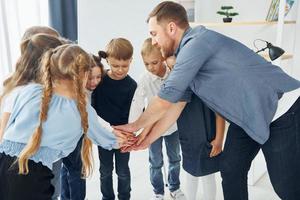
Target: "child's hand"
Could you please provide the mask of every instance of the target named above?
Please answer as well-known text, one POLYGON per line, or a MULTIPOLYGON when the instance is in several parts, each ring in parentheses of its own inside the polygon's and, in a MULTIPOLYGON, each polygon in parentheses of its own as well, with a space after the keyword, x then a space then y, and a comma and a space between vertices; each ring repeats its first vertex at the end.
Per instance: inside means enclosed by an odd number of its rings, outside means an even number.
POLYGON ((176 57, 175 56, 171 56, 167 58, 166 57, 166 62, 168 67, 171 69, 173 69, 174 66, 176 62, 176 57))
POLYGON ((124 153, 129 152, 133 150, 133 146, 135 145, 131 145, 129 146, 125 146, 121 147, 121 153, 124 153))
POLYGON ((125 146, 121 147, 121 152, 128 152, 132 151, 143 150, 149 148, 149 146, 152 144, 148 141, 147 136, 148 135, 146 135, 143 140, 140 141, 138 145, 137 142, 134 144, 129 146, 125 146))
POLYGON ((141 133, 137 136, 136 135, 136 139, 134 143, 130 145, 126 145, 121 148, 121 152, 129 152, 135 150, 144 140, 148 133, 149 132, 144 132, 144 131, 141 133))
POLYGON ((122 147, 121 148, 121 152, 129 152, 134 150, 138 150, 136 149, 141 145, 148 134, 148 133, 147 129, 144 129, 144 131, 142 131, 139 135, 135 137, 135 140, 133 144, 131 144, 127 145, 127 144, 122 147))
POLYGON ((222 140, 214 139, 210 144, 212 145, 212 149, 210 153, 210 157, 214 157, 218 155, 222 152, 223 141, 222 140))
POLYGON ((120 147, 133 145, 136 141, 137 140, 135 136, 134 135, 134 134, 118 130, 114 129, 113 132, 115 135, 117 139, 117 141, 120 147))

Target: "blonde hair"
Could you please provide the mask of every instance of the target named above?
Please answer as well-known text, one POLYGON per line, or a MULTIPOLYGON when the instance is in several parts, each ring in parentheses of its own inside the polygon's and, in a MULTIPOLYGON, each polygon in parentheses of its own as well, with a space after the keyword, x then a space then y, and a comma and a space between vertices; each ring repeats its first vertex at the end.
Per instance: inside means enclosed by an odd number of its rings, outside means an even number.
POLYGON ((20 48, 21 50, 21 55, 18 60, 16 64, 15 71, 10 77, 5 80, 3 84, 5 89, 0 97, 0 104, 2 98, 16 87, 19 86, 28 84, 30 82, 40 82, 40 78, 38 73, 40 60, 44 52, 52 48, 57 48, 55 47, 62 45, 61 41, 57 38, 50 35, 44 34, 36 34, 28 39, 21 42, 20 48))
POLYGON ((105 52, 103 51, 99 51, 98 53, 100 58, 103 58, 112 57, 118 60, 127 60, 132 58, 133 52, 133 47, 129 40, 128 40, 124 38, 117 38, 113 39, 107 44, 105 52))
POLYGON ((141 53, 142 56, 145 56, 151 54, 151 53, 156 52, 160 54, 161 54, 160 49, 158 46, 154 45, 152 45, 152 40, 151 38, 147 38, 144 42, 142 46, 141 53))
POLYGON ((28 165, 28 159, 37 152, 40 146, 42 135, 42 124, 47 118, 47 114, 53 91, 53 83, 57 80, 72 80, 74 83, 74 91, 76 95, 77 107, 81 117, 81 123, 84 136, 81 151, 81 158, 83 163, 82 172, 83 176, 86 177, 90 175, 93 169, 92 156, 92 142, 88 139, 86 135, 88 128, 88 115, 86 109, 86 98, 82 80, 85 73, 89 71, 91 66, 95 64, 89 55, 77 45, 67 44, 59 47, 53 50, 49 50, 43 57, 41 64, 41 71, 42 76, 43 90, 39 119, 39 124, 25 147, 20 154, 18 159, 19 171, 20 174, 26 174, 29 172, 28 165))
POLYGON ((60 38, 60 34, 54 29, 50 27, 44 26, 33 26, 26 29, 26 30, 23 35, 21 40, 23 41, 28 39, 34 35, 37 34, 41 33, 53 36, 54 37, 60 38))

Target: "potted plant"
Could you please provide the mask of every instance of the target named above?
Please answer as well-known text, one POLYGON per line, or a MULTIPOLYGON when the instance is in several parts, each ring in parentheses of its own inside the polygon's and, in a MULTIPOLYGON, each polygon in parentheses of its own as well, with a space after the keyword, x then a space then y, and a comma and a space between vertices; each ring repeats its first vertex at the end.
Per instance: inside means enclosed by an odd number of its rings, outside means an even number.
POLYGON ((233 7, 231 6, 221 6, 221 11, 219 11, 216 13, 222 15, 227 16, 223 18, 223 22, 226 23, 228 23, 232 21, 232 17, 238 15, 238 13, 236 12, 231 12, 229 11, 233 9, 233 7))

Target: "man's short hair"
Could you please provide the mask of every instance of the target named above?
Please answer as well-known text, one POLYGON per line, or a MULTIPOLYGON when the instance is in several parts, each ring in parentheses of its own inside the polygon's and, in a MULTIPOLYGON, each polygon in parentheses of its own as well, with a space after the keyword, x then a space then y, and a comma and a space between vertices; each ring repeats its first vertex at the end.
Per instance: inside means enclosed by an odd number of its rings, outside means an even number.
POLYGON ((169 22, 173 21, 177 24, 176 25, 183 29, 187 28, 189 25, 187 14, 187 13, 184 7, 178 3, 171 1, 164 1, 156 6, 151 12, 148 17, 147 22, 149 22, 149 19, 155 16, 158 23, 165 22, 169 23, 169 22))

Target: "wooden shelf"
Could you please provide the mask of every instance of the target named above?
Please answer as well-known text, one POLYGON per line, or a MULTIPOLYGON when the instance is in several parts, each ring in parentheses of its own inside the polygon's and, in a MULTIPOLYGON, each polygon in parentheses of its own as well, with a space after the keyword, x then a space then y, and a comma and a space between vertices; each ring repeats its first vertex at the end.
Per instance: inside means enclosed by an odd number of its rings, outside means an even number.
MULTIPOLYGON (((279 22, 275 21, 273 22, 265 21, 250 21, 246 22, 240 22, 222 23, 191 23, 189 24, 193 27, 200 25, 202 25, 208 27, 218 27, 235 26, 241 26, 258 25, 275 25, 279 22)), ((285 21, 284 24, 296 24, 296 21, 285 21)))
MULTIPOLYGON (((291 54, 286 53, 284 54, 280 57, 282 60, 292 59, 293 57, 293 55, 291 54)), ((265 58, 265 59, 270 60, 269 55, 265 53, 261 54, 258 55, 260 55, 265 58)))

